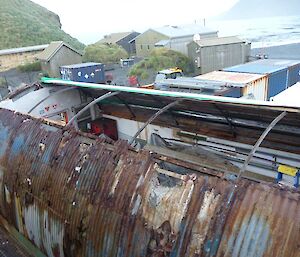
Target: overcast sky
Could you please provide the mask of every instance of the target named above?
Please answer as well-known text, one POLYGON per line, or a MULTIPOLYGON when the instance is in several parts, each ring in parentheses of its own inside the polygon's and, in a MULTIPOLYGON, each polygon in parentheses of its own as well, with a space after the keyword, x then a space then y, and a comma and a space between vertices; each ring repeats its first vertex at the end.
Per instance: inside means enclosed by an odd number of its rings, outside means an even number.
POLYGON ((151 27, 157 27, 165 25, 177 25, 197 22, 203 24, 203 18, 213 17, 231 8, 238 0, 185 0, 181 1, 159 0, 106 0, 102 1, 96 0, 86 0, 82 1, 66 0, 31 0, 58 14, 60 17, 63 28, 63 30, 75 37, 86 44, 93 43, 103 37, 103 35, 115 32, 129 31, 134 30, 142 32, 151 27))

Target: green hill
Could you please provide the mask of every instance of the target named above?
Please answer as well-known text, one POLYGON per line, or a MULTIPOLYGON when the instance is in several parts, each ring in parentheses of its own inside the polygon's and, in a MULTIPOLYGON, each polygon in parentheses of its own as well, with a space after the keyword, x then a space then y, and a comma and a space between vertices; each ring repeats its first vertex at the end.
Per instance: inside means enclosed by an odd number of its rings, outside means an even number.
POLYGON ((84 45, 74 38, 73 38, 62 30, 59 16, 43 7, 28 0, 0 0, 0 49, 15 48, 42 44, 46 44, 52 41, 62 40, 81 51, 84 47, 84 45))
POLYGON ((165 48, 154 48, 150 54, 150 56, 139 62, 132 67, 129 74, 134 76, 138 76, 141 80, 147 79, 151 74, 155 74, 159 71, 165 69, 176 67, 182 69, 185 74, 188 75, 193 74, 194 70, 193 64, 189 58, 182 53, 165 48))

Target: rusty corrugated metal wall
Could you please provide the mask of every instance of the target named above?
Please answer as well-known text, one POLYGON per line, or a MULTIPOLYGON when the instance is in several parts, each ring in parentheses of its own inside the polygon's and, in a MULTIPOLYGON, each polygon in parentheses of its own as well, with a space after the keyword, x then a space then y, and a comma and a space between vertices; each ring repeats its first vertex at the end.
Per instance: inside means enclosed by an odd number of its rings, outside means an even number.
POLYGON ((0 109, 0 211, 9 223, 49 256, 116 256, 120 257, 163 256, 179 257, 184 256, 271 256, 300 257, 300 192, 280 188, 274 185, 260 184, 242 179, 237 183, 202 174, 169 176, 158 174, 155 160, 148 151, 133 152, 125 142, 107 143, 99 139, 95 140, 72 131, 66 131, 37 119, 0 109), (168 177, 168 184, 164 178, 168 177))

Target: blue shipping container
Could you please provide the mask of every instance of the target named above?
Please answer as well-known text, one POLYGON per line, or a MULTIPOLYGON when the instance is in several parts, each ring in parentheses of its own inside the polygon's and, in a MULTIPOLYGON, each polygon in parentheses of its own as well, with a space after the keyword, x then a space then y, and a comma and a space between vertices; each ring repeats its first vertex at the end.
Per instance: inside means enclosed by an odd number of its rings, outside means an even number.
POLYGON ((277 68, 281 68, 283 69, 287 68, 288 70, 288 74, 287 87, 289 87, 295 84, 300 81, 300 60, 290 60, 272 59, 264 59, 256 62, 262 64, 266 65, 270 65, 277 68))
POLYGON ((79 63, 81 64, 68 65, 60 67, 61 77, 62 79, 80 82, 97 83, 105 83, 105 74, 104 65, 100 63, 79 63))
POLYGON ((240 98, 242 95, 242 88, 240 87, 233 87, 225 91, 221 94, 216 94, 219 95, 226 97, 240 98))
POLYGON ((296 65, 289 67, 288 71, 289 75, 288 73, 289 81, 289 86, 293 85, 300 81, 300 64, 296 64, 296 65))
POLYGON ((265 60, 260 60, 248 63, 227 68, 222 70, 232 72, 250 73, 263 74, 268 75, 268 100, 273 96, 281 92, 290 86, 300 81, 300 61, 296 60, 289 60, 267 59, 263 59, 265 60))

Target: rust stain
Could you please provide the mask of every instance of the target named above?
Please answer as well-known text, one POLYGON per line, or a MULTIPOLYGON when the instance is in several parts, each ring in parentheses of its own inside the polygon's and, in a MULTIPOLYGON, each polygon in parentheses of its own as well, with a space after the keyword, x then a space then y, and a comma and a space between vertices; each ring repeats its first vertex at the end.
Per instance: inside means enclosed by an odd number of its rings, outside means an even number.
MULTIPOLYGON (((132 150, 125 141, 113 142, 70 130, 66 131, 61 127, 42 120, 0 109, 0 165, 1 215, 48 256, 126 256, 130 257, 187 256, 269 256, 300 257, 300 191, 284 189, 272 184, 257 183, 242 179, 236 184, 214 175, 217 171, 208 171, 206 175, 195 170, 194 174, 178 174, 160 169, 156 155, 144 150, 137 152, 132 150)), ((183 159, 178 167, 184 167, 185 163, 183 159)), ((188 163, 185 167, 193 168, 188 163)))

